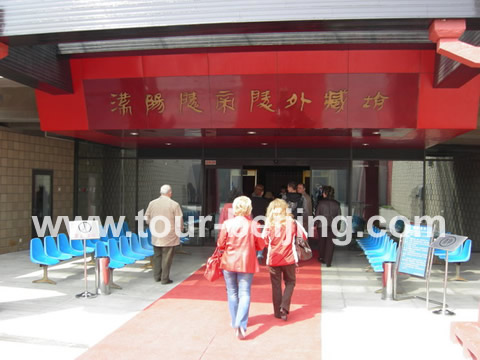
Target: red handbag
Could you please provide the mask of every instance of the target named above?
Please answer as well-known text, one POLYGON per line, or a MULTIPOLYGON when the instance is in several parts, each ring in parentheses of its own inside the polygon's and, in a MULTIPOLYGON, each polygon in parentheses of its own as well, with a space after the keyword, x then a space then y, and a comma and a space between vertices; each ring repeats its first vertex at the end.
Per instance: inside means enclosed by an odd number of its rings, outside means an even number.
POLYGON ((206 263, 206 267, 205 269, 204 276, 207 280, 212 282, 216 280, 223 275, 222 271, 220 268, 220 263, 222 254, 217 247, 211 257, 209 257, 206 263))

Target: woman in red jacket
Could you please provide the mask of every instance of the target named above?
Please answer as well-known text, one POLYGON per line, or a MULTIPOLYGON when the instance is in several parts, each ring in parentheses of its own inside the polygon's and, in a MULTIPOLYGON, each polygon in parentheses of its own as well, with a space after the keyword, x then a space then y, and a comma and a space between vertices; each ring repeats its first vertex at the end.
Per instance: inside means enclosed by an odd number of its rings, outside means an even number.
POLYGON ((259 272, 259 267, 255 251, 262 250, 265 246, 258 223, 252 220, 250 216, 252 208, 250 199, 245 196, 240 196, 234 200, 232 206, 235 217, 224 222, 217 240, 217 246, 223 253, 220 267, 223 271, 227 292, 229 309, 232 321, 231 324, 235 330, 238 338, 243 339, 246 335, 250 302, 251 285, 254 273, 259 272))
POLYGON ((306 239, 305 231, 301 225, 294 220, 290 212, 288 212, 288 205, 284 200, 276 199, 270 203, 267 210, 266 223, 263 232, 263 236, 266 240, 268 246, 266 263, 269 267, 270 276, 272 287, 272 293, 274 312, 274 316, 282 319, 286 321, 289 312, 291 300, 296 281, 296 264, 298 261, 298 256, 296 251, 295 242, 297 231, 306 239), (282 274, 285 285, 285 289, 282 296, 282 274))

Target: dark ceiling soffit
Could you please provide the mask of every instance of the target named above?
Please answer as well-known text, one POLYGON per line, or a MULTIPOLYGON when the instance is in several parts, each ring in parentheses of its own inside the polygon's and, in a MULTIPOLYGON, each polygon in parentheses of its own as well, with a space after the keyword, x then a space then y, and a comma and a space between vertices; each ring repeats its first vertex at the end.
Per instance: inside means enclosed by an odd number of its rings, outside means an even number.
POLYGON ((480 154, 480 147, 471 145, 460 145, 456 144, 448 145, 444 144, 440 144, 427 149, 426 150, 426 156, 458 156, 468 154, 480 154))
POLYGON ((221 48, 257 48, 261 46, 265 47, 302 46, 322 46, 334 45, 338 46, 353 45, 376 45, 423 44, 434 48, 434 44, 430 41, 427 30, 395 30, 377 30, 373 31, 298 32, 239 34, 204 35, 127 39, 101 41, 90 41, 59 44, 59 53, 66 55, 94 53, 95 54, 113 52, 117 53, 127 51, 149 51, 206 48, 210 49, 221 48))
POLYGON ((387 44, 377 43, 375 44, 326 44, 308 45, 258 46, 221 47, 215 48, 188 48, 166 49, 144 50, 120 51, 85 53, 74 53, 65 55, 72 59, 87 58, 109 57, 130 56, 141 56, 160 55, 183 54, 216 53, 232 52, 241 53, 239 52, 292 51, 309 51, 318 50, 329 51, 340 50, 435 50, 435 43, 395 44, 387 44))
MULTIPOLYGON (((231 23, 152 27, 142 27, 118 29, 63 32, 55 32, 53 25, 50 33, 12 36, 0 36, 0 41, 13 46, 39 44, 77 42, 159 37, 206 35, 235 34, 268 33, 323 31, 327 32, 338 31, 365 31, 388 30, 427 30, 432 19, 426 18, 422 19, 384 19, 362 20, 303 21, 251 23, 231 23)), ((480 30, 480 18, 467 19, 467 29, 480 30)))
MULTIPOLYGON (((462 86, 480 73, 480 68, 473 68, 441 55, 437 54, 435 64, 435 68, 434 87, 439 88, 457 88, 462 86)), ((480 46, 480 31, 466 31, 460 38, 460 40, 476 46, 480 46)))
POLYGON ((62 94, 73 93, 69 61, 65 58, 57 57, 57 45, 38 45, 34 46, 25 46, 19 47, 9 46, 9 55, 0 61, 0 75, 4 77, 27 86, 53 94, 62 94))

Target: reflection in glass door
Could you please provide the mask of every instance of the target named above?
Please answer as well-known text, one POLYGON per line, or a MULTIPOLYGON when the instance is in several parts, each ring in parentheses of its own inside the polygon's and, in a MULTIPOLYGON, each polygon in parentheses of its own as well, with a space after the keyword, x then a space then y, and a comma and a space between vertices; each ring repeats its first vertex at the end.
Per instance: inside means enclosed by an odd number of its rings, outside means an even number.
POLYGON ((346 168, 341 169, 321 168, 316 167, 311 170, 311 177, 310 181, 311 185, 311 192, 312 200, 316 206, 321 195, 322 188, 327 185, 332 186, 335 190, 335 199, 340 202, 342 213, 344 216, 348 215, 348 169, 346 168))
MULTIPOLYGON (((53 170, 40 170, 34 169, 32 175, 32 216, 36 216, 40 225, 42 225, 45 218, 52 216, 52 197, 53 175, 53 170)), ((38 236, 32 220, 32 237, 36 237, 38 236)), ((48 235, 48 229, 45 235, 48 235)))
MULTIPOLYGON (((206 173, 206 215, 210 215, 214 224, 219 222, 222 209, 228 204, 232 203, 235 198, 243 194, 242 168, 207 168, 206 173)), ((217 232, 213 230, 211 233, 207 233, 206 243, 215 243, 217 232)))
MULTIPOLYGON (((335 191, 335 200, 340 201, 341 214, 345 216, 349 215, 348 202, 349 189, 348 184, 349 179, 348 174, 348 163, 342 164, 332 164, 327 162, 319 166, 312 166, 310 181, 310 192, 315 210, 322 193, 322 188, 327 185, 333 187, 335 191)), ((342 226, 341 231, 344 231, 345 227, 345 223, 341 222, 342 226)))

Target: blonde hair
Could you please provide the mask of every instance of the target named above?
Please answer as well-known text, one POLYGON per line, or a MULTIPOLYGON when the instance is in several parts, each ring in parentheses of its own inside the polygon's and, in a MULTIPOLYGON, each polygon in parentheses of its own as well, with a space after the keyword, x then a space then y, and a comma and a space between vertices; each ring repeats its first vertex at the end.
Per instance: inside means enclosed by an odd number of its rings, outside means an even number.
POLYGON ((237 216, 247 216, 251 214, 252 208, 251 201, 248 197, 244 196, 240 196, 234 199, 232 206, 234 215, 237 216))
POLYGON ((266 220, 266 226, 269 227, 273 226, 286 225, 287 221, 293 220, 292 214, 288 212, 288 206, 287 202, 282 199, 276 199, 271 201, 267 209, 266 220), (278 213, 273 212, 278 208, 282 210, 278 213), (276 217, 275 214, 279 214, 276 217))

